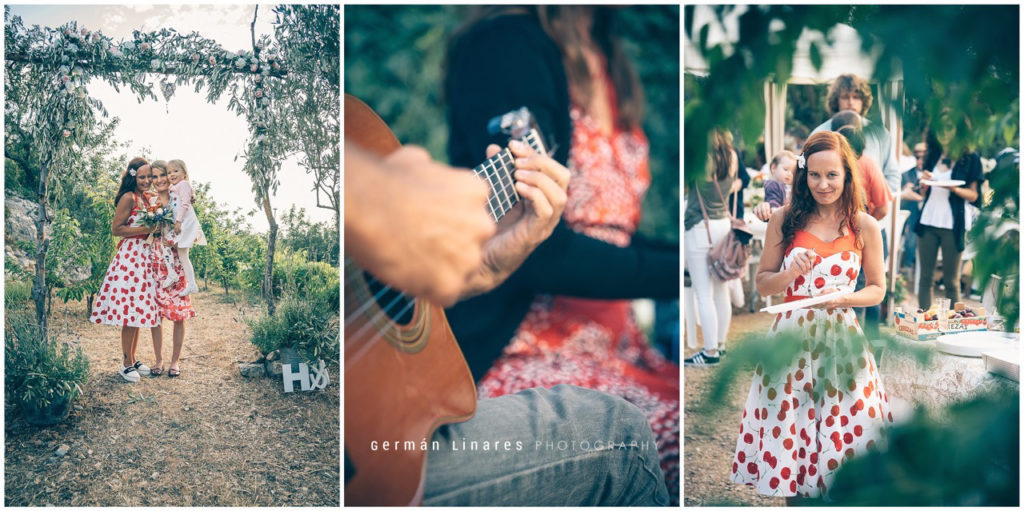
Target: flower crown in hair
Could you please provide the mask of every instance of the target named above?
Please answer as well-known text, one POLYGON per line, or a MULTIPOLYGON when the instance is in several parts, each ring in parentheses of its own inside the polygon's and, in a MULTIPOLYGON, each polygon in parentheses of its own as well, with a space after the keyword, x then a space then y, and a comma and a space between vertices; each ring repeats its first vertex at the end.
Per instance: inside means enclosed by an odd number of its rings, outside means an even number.
POLYGON ((129 169, 128 172, 132 177, 135 177, 137 172, 137 169, 129 169))
POLYGON ((806 167, 806 160, 805 156, 802 154, 796 156, 796 160, 798 168, 799 169, 805 169, 806 167))

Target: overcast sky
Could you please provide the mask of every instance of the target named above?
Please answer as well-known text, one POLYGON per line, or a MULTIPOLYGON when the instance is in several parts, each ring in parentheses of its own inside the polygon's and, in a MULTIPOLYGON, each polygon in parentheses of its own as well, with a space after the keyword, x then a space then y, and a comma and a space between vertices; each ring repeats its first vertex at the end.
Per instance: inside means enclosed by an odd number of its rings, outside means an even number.
MULTIPOLYGON (((156 91, 159 101, 147 100, 140 104, 133 92, 124 89, 119 93, 107 84, 94 79, 87 88, 91 96, 103 102, 110 115, 121 118, 117 139, 130 143, 130 154, 146 154, 157 159, 182 159, 188 164, 192 183, 210 183, 212 198, 230 209, 240 207, 247 211, 257 209, 249 178, 243 171, 243 161, 234 159, 244 151, 248 132, 247 121, 227 109, 227 94, 216 104, 206 103, 205 91, 196 94, 193 87, 179 86, 169 103, 156 91)), ((25 25, 60 26, 70 21, 77 21, 79 28, 97 30, 117 41, 130 38, 133 30, 150 31, 171 27, 184 34, 194 31, 217 42, 228 51, 251 50, 250 26, 255 5, 101 5, 95 6, 73 5, 48 6, 36 5, 11 5, 11 12, 22 17, 25 25)), ((278 219, 293 204, 306 209, 307 215, 317 221, 333 221, 332 210, 317 208, 312 179, 293 158, 284 162, 279 174, 281 185, 271 201, 278 219)), ((271 6, 261 5, 255 29, 257 38, 262 34, 273 35, 271 6)), ((267 231, 267 221, 261 209, 251 219, 252 226, 259 232, 267 231)))

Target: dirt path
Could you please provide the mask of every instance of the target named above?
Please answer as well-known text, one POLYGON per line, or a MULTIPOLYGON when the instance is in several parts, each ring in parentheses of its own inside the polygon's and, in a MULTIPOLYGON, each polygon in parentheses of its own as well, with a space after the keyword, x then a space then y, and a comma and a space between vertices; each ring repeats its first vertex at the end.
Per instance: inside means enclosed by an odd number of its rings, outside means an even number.
MULTIPOLYGON (((740 375, 729 394, 729 398, 713 416, 705 415, 695 412, 703 403, 715 373, 715 367, 707 368, 684 368, 684 484, 683 493, 685 506, 773 506, 784 505, 782 499, 763 497, 757 494, 753 488, 731 482, 729 478, 742 411, 749 388, 749 384, 752 373, 740 375)), ((767 330, 773 317, 770 313, 740 314, 736 311, 729 330, 729 339, 739 339, 747 333, 767 330)), ((685 349, 684 358, 692 355, 698 349, 685 349)))
MULTIPOLYGON (((5 452, 5 504, 11 506, 337 506, 339 502, 339 382, 337 366, 331 367, 331 384, 324 391, 284 394, 279 380, 242 378, 236 363, 257 358, 242 317, 256 317, 260 308, 226 303, 218 293, 201 293, 193 299, 200 316, 190 321, 181 361, 181 378, 145 377, 137 384, 124 383, 116 371, 119 359, 119 328, 86 323, 82 303, 69 304, 71 315, 54 312, 50 328, 67 329, 63 337, 79 341, 90 358, 91 375, 68 420, 56 426, 41 429, 27 424, 20 414, 7 414, 5 452), (62 457, 53 454, 63 443, 71 449, 62 457)), ((149 365, 154 359, 149 331, 143 331, 137 357, 149 365)), ((164 364, 170 359, 172 323, 164 322, 164 364)))

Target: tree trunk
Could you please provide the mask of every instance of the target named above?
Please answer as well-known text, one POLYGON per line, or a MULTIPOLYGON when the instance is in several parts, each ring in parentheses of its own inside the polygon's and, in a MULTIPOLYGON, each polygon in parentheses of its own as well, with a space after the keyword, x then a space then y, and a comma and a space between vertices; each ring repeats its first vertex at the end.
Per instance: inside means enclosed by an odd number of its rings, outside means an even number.
MULTIPOLYGON (((340 208, 339 210, 337 199, 336 200, 334 210, 336 232, 340 232, 341 225, 340 214, 340 208)), ((328 236, 330 233, 328 231, 328 236)))
POLYGON ((44 162, 40 167, 38 191, 38 199, 39 211, 35 221, 36 231, 36 271, 31 294, 37 313, 37 322, 42 340, 47 338, 47 322, 46 299, 47 295, 46 278, 46 259, 49 240, 46 235, 45 227, 49 223, 46 216, 48 163, 44 162))
POLYGON ((275 308, 273 292, 273 265, 278 226, 275 220, 269 199, 269 190, 264 189, 263 192, 263 206, 269 225, 267 255, 265 271, 263 283, 263 290, 264 296, 267 306, 268 315, 271 316, 275 313, 275 308))
POLYGON ((87 318, 91 318, 94 294, 89 294, 87 297, 87 303, 86 301, 87 311, 87 318))

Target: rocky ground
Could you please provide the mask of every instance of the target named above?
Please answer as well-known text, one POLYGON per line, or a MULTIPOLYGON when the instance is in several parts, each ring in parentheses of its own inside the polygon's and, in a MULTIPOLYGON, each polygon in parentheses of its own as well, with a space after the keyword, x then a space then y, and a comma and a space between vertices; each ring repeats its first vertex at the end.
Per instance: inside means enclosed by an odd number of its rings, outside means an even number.
MULTIPOLYGON (((85 304, 72 302, 64 312, 55 305, 50 327, 62 330, 62 338, 80 343, 90 358, 91 375, 67 420, 56 426, 40 428, 29 425, 16 410, 7 410, 5 432, 5 506, 339 506, 339 378, 337 365, 331 366, 331 383, 325 390, 284 394, 280 380, 242 378, 237 364, 256 359, 256 351, 249 342, 244 318, 259 315, 260 307, 230 303, 219 292, 193 295, 200 316, 189 321, 179 378, 145 377, 137 384, 127 384, 117 375, 119 329, 85 322, 85 304)), ((139 360, 151 365, 154 357, 149 332, 144 330, 138 351, 139 360)), ((165 322, 165 364, 169 361, 171 322, 165 322)))

